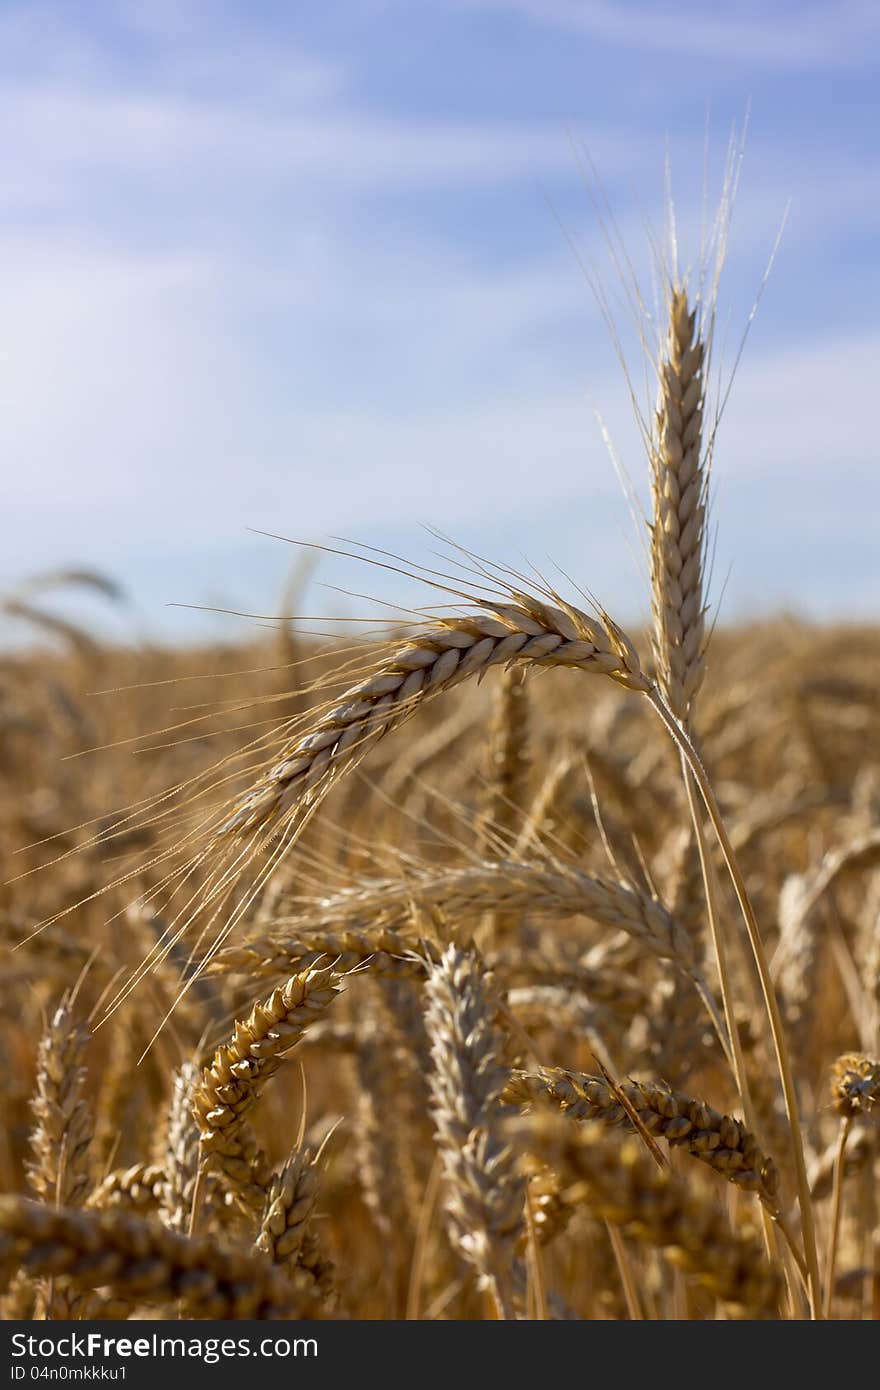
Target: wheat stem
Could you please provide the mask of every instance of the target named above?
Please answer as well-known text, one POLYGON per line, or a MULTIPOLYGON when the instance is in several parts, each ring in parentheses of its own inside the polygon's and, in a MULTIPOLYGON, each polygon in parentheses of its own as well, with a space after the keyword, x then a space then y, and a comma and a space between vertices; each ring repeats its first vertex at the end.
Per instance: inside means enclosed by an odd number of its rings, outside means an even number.
POLYGON ((760 931, 744 879, 733 849, 710 782, 698 754, 688 736, 666 705, 655 686, 646 695, 684 757, 699 789, 728 869, 744 919, 766 1009, 785 1102, 800 1211, 805 1258, 807 1263, 811 1310, 814 1318, 820 1316, 821 1289, 816 1234, 806 1166, 796 1090, 781 1016, 760 931))

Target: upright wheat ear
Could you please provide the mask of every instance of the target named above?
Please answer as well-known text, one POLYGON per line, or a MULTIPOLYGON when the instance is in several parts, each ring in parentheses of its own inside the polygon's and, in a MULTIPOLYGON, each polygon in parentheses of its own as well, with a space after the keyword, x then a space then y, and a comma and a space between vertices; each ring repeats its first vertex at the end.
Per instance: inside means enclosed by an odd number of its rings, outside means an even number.
POLYGON ((446 1183, 449 1230, 454 1244, 492 1294, 502 1317, 514 1316, 514 1258, 524 1210, 524 1184, 516 1170, 516 1156, 501 1135, 500 1096, 508 1076, 502 1063, 503 1041, 493 1022, 493 1009, 478 956, 449 946, 439 965, 433 968, 428 979, 426 1021, 434 1064, 431 1082, 433 1115, 446 1183))
MULTIPOLYGON (((35 1096, 32 1104, 34 1124, 31 1136, 33 1160, 28 1169, 31 1188, 47 1204, 62 1207, 79 1207, 84 1204, 92 1184, 91 1147, 94 1136, 93 1114, 83 1094, 86 1077, 85 1056, 90 1037, 88 1030, 74 1018, 70 999, 66 995, 51 1018, 39 1046, 35 1096)), ((82 1315, 84 1304, 63 1281, 50 1280, 41 1292, 41 1305, 47 1317, 60 1320, 82 1315)))
MULTIPOLYGON (((658 685, 669 708, 683 725, 689 725, 695 698, 703 677, 705 649, 703 581, 708 465, 703 441, 704 377, 708 347, 701 316, 689 306, 687 289, 672 284, 667 297, 668 316, 666 338, 658 363, 659 393, 649 451, 652 510, 650 554, 654 652, 658 685)), ((702 929, 709 908, 710 929, 716 948, 725 1007, 730 1005, 730 987, 716 921, 711 921, 716 907, 704 890, 698 826, 691 827, 683 840, 675 876, 676 911, 693 936, 698 959, 703 960, 702 929)), ((662 1024, 658 1044, 658 1065, 665 1072, 672 1051, 697 1059, 704 1025, 695 995, 678 980, 662 980, 658 985, 653 1018, 662 1024)), ((737 1082, 742 1080, 736 1039, 732 1039, 737 1082)))
POLYGON ((29 1168, 30 1183, 35 1193, 46 1202, 66 1206, 81 1206, 85 1200, 91 1182, 88 1153, 93 1133, 92 1116, 83 1095, 85 1072, 84 1058, 90 1035, 73 1017, 69 1002, 66 998, 58 1005, 39 1045, 36 1091, 32 1106, 35 1120, 31 1141, 34 1158, 29 1168))
POLYGON ((478 824, 481 845, 491 848, 499 838, 502 843, 512 844, 521 827, 528 799, 529 749, 529 719, 528 694, 522 669, 511 667, 503 672, 496 691, 488 735, 482 808, 478 824))
POLYGON ((706 475, 703 457, 704 366, 705 344, 699 330, 696 310, 690 310, 686 289, 678 287, 671 290, 667 341, 660 365, 660 391, 650 455, 653 508, 650 547, 653 619, 653 641, 658 683, 667 705, 683 723, 704 675, 705 642, 703 580, 705 545, 706 475))

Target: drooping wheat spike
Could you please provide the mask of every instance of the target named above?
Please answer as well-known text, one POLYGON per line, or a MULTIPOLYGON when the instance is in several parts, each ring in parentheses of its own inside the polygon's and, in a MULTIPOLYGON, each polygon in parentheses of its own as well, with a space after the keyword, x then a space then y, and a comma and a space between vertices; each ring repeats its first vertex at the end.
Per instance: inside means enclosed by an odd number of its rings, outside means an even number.
POLYGON ((276 989, 266 1001, 256 1003, 247 1019, 237 1021, 231 1040, 217 1049, 211 1065, 205 1068, 193 1098, 193 1112, 201 1134, 201 1154, 207 1168, 217 1170, 237 1200, 250 1211, 262 1210, 266 1176, 247 1124, 266 1080, 278 1070, 287 1054, 299 1042, 311 1023, 320 1018, 342 987, 341 977, 331 967, 305 970, 291 977, 282 988, 276 989))
POLYGON ((359 762, 374 743, 409 718, 424 702, 493 667, 514 662, 544 666, 561 666, 608 676, 631 689, 648 692, 652 684, 641 668, 633 643, 606 614, 595 620, 573 606, 554 607, 530 596, 516 593, 514 603, 482 603, 487 612, 453 618, 438 618, 375 665, 373 674, 347 691, 341 700, 316 718, 308 731, 285 748, 272 768, 234 803, 217 828, 218 836, 239 838, 253 834, 275 833, 313 805, 338 777, 359 762))
POLYGON ((659 365, 660 389, 650 453, 653 510, 650 547, 654 651, 658 683, 670 709, 684 723, 704 675, 705 639, 703 582, 707 475, 703 451, 704 373, 705 344, 697 308, 691 309, 685 286, 672 286, 669 295, 669 317, 666 341, 659 365))
POLYGON ((510 1126, 526 1148, 572 1179, 565 1198, 572 1202, 584 1201, 595 1214, 619 1227, 635 1241, 660 1248, 671 1263, 694 1276, 735 1314, 761 1318, 777 1316, 783 1284, 781 1273, 766 1262, 760 1239, 754 1231, 733 1230, 716 1203, 669 1168, 659 1168, 636 1136, 617 1143, 599 1129, 569 1124, 564 1117, 539 1112, 510 1126))
MULTIPOLYGON (((619 1088, 649 1133, 664 1138, 671 1146, 680 1146, 741 1189, 755 1193, 772 1214, 779 1214, 779 1175, 773 1160, 763 1153, 753 1135, 735 1118, 720 1113, 704 1102, 658 1083, 622 1081, 619 1088)), ((537 1099, 548 1101, 575 1120, 597 1120, 606 1125, 634 1129, 632 1119, 609 1084, 601 1077, 572 1072, 559 1068, 541 1068, 533 1073, 515 1072, 504 1093, 503 1100, 520 1104, 537 1099)))
MULTIPOLYGON (((561 860, 545 857, 531 861, 501 860, 471 863, 461 867, 417 867, 402 877, 367 880, 317 901, 300 899, 292 901, 293 915, 277 917, 274 931, 266 935, 265 942, 277 943, 277 954, 288 954, 284 929, 292 931, 296 939, 314 932, 377 929, 405 932, 412 922, 414 907, 437 911, 455 923, 479 916, 491 909, 507 913, 528 912, 532 918, 555 918, 582 915, 610 929, 625 931, 657 957, 668 958, 688 973, 695 960, 694 943, 659 900, 636 885, 590 875, 561 860)), ((218 952, 218 963, 225 959, 224 952, 218 952)))
POLYGON ((493 1022, 495 1010, 476 954, 451 945, 430 975, 427 986, 426 1019, 433 1064, 431 1079, 432 1111, 445 1180, 448 1227, 452 1242, 493 1296, 503 1317, 514 1315, 512 1265, 523 1218, 524 1190, 513 1150, 502 1136, 499 1098, 508 1076, 501 1062, 504 1043, 493 1022))
POLYGON ((182 1233, 188 1232, 199 1169, 201 1132, 193 1116, 193 1102, 202 1071, 195 1062, 185 1062, 174 1072, 172 1083, 172 1091, 167 1114, 163 1159, 164 1183, 162 1188, 160 1216, 164 1224, 172 1230, 182 1233))
POLYGON ((332 1263, 321 1254, 319 1240, 312 1220, 320 1189, 319 1172, 314 1152, 308 1147, 297 1149, 280 1171, 273 1175, 268 1188, 255 1247, 283 1270, 292 1281, 327 1304, 336 1296, 332 1263))
POLYGON ((371 976, 389 979, 422 978, 430 961, 438 959, 438 948, 430 942, 378 926, 324 931, 306 931, 300 936, 283 939, 273 936, 250 938, 240 944, 224 948, 215 954, 208 968, 208 974, 243 974, 252 979, 282 976, 314 966, 321 962, 331 962, 338 973, 345 973, 368 962, 371 976))
POLYGON ((144 1304, 164 1304, 182 1300, 192 1316, 214 1319, 289 1318, 311 1314, 308 1300, 276 1266, 262 1256, 225 1248, 209 1237, 191 1239, 122 1210, 86 1211, 69 1208, 54 1208, 14 1196, 1 1196, 0 1201, 0 1267, 18 1266, 37 1277, 63 1277, 79 1289, 107 1288, 111 1293, 144 1304))
POLYGON ((832 1077, 832 1090, 834 1107, 841 1116, 848 1118, 869 1114, 880 1102, 880 1061, 861 1053, 849 1053, 842 1056, 835 1062, 832 1077))

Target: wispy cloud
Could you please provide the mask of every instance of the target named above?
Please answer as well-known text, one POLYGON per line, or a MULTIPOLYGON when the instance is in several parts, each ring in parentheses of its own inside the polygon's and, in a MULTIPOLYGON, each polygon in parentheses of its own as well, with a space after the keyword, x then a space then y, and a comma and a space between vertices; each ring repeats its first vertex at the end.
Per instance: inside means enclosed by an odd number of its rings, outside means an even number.
POLYGON ((660 6, 621 0, 458 0, 468 7, 512 12, 543 25, 597 38, 626 49, 644 49, 735 61, 758 67, 809 68, 835 66, 847 68, 876 64, 877 53, 871 49, 880 34, 880 14, 871 0, 847 0, 832 7, 820 0, 791 0, 771 6, 759 0, 733 0, 721 7, 684 1, 660 6))
MULTIPOLYGON (((5 362, 0 378, 8 522, 0 578, 73 558, 131 573, 147 599, 200 599, 228 569, 226 592, 257 594, 277 551, 246 537, 246 525, 310 535, 341 529, 420 548, 417 520, 432 521, 497 554, 551 555, 613 601, 638 609, 643 592, 628 549, 633 533, 591 412, 600 408, 636 477, 643 466, 628 400, 607 334, 553 212, 588 260, 606 264, 605 249, 551 88, 522 103, 517 86, 491 81, 495 51, 473 7, 451 8, 435 36, 437 63, 413 85, 406 61, 427 20, 419 7, 377 5, 361 50, 318 25, 283 28, 250 9, 193 3, 6 9, 0 23, 0 122, 16 135, 0 148, 0 295, 5 362), (483 65, 465 102, 447 55, 482 42, 483 65)), ((730 304, 731 343, 739 338, 788 194, 795 200, 789 231, 723 425, 718 455, 723 540, 739 556, 730 594, 737 603, 774 602, 794 589, 816 609, 835 593, 845 548, 828 478, 845 479, 860 518, 880 506, 880 484, 872 456, 872 363, 877 357, 873 243, 880 214, 876 151, 861 146, 855 113, 847 143, 825 122, 821 146, 772 110, 751 145, 722 310, 730 304), (804 565, 804 537, 830 530, 798 588, 790 576, 804 565), (774 579, 760 524, 775 515, 774 579)), ((623 34, 618 65, 596 44, 585 81, 577 73, 576 129, 589 145, 642 278, 651 280, 643 220, 662 221, 662 144, 653 89, 643 111, 613 97, 613 74, 633 67, 623 34)), ((699 244, 702 119, 670 105, 672 168, 690 173, 677 210, 685 241, 699 244)), ((626 12, 651 56, 661 22, 630 6, 584 5, 576 13, 612 38, 626 12)), ((554 70, 570 57, 573 7, 535 4, 554 70)), ((747 6, 735 55, 765 29, 781 45, 781 20, 747 6)), ((690 40, 723 47, 726 23, 706 9, 690 40)), ((523 27, 509 3, 492 17, 522 44, 523 27)), ((870 592, 868 547, 846 554, 870 592)), ((871 16, 854 10, 848 34, 869 35, 871 16)), ((775 60, 784 83, 791 57, 775 60)), ((530 49, 516 60, 530 74, 530 49)))

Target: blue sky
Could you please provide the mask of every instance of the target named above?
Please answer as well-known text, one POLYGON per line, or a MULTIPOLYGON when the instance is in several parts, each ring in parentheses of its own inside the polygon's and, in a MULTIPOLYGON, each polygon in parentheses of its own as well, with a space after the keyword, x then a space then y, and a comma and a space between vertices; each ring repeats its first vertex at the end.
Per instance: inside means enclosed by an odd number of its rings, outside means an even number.
MULTIPOLYGON (((571 246, 616 296, 616 280, 579 161, 587 149, 651 304, 649 229, 662 230, 667 147, 685 259, 697 259, 707 129, 710 198, 719 187, 729 131, 751 109, 746 153, 718 310, 729 368, 788 203, 788 223, 718 434, 715 575, 727 619, 785 608, 817 617, 878 615, 877 381, 880 377, 880 73, 880 7, 864 3, 633 3, 589 0, 330 0, 326 3, 0 3, 0 398, 5 500, 0 586, 59 563, 90 564, 118 576, 133 596, 113 631, 205 637, 241 627, 167 603, 274 609, 293 551, 247 528, 318 540, 335 531, 428 560, 427 522, 501 561, 559 564, 629 622, 646 612, 639 542, 595 419, 601 411, 627 470, 640 482, 645 470, 620 369, 605 325, 571 246)), ((357 605, 321 583, 413 601, 415 590, 390 576, 325 556, 307 605, 314 612, 345 612, 357 605)))

